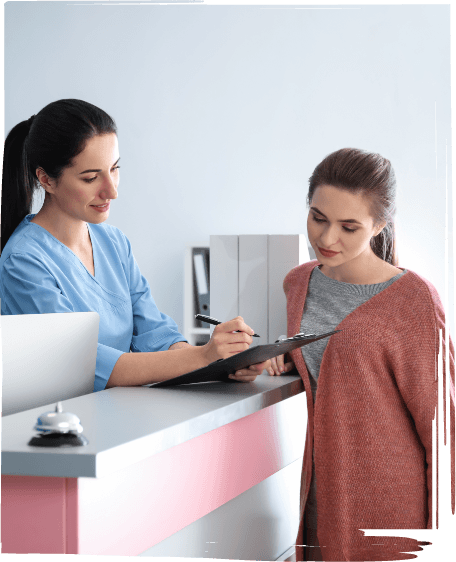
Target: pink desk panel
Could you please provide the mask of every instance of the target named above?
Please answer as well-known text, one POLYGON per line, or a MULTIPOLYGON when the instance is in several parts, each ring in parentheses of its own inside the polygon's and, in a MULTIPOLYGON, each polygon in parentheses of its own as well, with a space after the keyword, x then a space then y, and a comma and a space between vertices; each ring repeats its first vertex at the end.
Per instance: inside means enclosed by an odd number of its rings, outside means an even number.
POLYGON ((103 478, 67 478, 2 475, 2 533, 3 553, 46 553, 124 555, 137 555, 193 522, 272 475, 285 466, 281 450, 275 406, 271 406, 143 460, 103 478))

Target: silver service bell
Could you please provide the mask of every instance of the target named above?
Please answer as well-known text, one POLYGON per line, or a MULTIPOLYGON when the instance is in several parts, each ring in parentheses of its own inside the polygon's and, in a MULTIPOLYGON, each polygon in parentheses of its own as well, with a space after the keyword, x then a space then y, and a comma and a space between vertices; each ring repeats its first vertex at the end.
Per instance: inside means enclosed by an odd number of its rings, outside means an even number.
POLYGON ((39 416, 34 427, 40 434, 59 433, 64 434, 69 433, 80 434, 83 430, 80 420, 76 415, 69 412, 63 412, 62 403, 58 402, 55 407, 55 411, 46 412, 39 416))
POLYGON ((63 412, 62 404, 58 401, 54 411, 48 411, 39 416, 33 428, 40 434, 31 439, 29 445, 35 446, 52 447, 68 447, 86 445, 88 442, 86 438, 81 435, 83 430, 80 420, 76 415, 69 412, 63 412))

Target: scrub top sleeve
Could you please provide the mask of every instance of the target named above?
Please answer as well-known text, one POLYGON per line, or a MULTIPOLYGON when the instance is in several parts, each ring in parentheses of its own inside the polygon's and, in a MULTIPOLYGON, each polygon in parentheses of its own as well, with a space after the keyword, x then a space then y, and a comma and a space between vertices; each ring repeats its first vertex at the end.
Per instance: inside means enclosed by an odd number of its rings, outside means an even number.
POLYGON ((63 295, 57 284, 55 279, 41 262, 32 257, 25 254, 12 254, 6 261, 2 270, 0 283, 1 299, 1 313, 13 315, 18 314, 30 314, 74 312, 74 308, 70 300, 63 295))
MULTIPOLYGON (((25 254, 13 254, 6 261, 2 270, 0 284, 1 306, 1 313, 6 315, 81 312, 75 311, 71 301, 64 296, 59 288, 55 279, 42 262, 25 254)), ((116 362, 124 352, 98 343, 95 374, 94 391, 104 389, 116 362)))
POLYGON ((168 316, 159 311, 151 294, 150 287, 147 281, 141 273, 138 265, 132 253, 130 244, 126 238, 128 249, 130 294, 133 313, 133 322, 134 326, 132 339, 131 350, 135 352, 150 352, 167 350, 172 344, 186 340, 179 331, 177 324, 168 316))
POLYGON ((96 368, 95 373, 94 392, 104 390, 114 367, 117 361, 124 352, 108 346, 98 343, 97 349, 96 368))

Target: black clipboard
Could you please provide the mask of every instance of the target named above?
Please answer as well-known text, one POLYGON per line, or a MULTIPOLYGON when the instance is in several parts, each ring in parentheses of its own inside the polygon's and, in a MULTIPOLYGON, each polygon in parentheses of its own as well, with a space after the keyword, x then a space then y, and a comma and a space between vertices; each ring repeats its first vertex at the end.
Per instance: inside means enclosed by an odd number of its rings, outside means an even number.
POLYGON ((253 364, 260 363, 267 360, 282 354, 288 353, 293 350, 316 341, 330 336, 341 331, 338 330, 318 335, 313 334, 307 335, 303 334, 299 334, 276 343, 256 346, 225 359, 220 359, 204 367, 168 380, 148 385, 151 388, 164 387, 196 383, 222 381, 223 382, 236 382, 228 378, 228 375, 253 364))

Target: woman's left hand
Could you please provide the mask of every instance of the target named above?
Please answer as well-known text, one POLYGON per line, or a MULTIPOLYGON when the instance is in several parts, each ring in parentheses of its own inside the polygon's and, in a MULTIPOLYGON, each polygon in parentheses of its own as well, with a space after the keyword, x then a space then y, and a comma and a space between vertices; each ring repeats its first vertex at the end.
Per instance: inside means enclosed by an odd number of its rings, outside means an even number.
POLYGON ((270 370, 270 360, 267 361, 249 366, 248 368, 237 371, 233 374, 229 375, 229 378, 241 382, 250 382, 254 381, 259 374, 265 369, 270 370))

